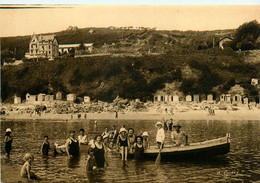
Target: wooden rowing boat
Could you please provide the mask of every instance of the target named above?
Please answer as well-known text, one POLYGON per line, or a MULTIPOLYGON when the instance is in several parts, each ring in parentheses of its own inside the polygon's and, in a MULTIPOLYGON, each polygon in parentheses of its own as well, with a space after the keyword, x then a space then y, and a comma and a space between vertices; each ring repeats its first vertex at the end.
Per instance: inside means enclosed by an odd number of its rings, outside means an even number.
MULTIPOLYGON (((174 147, 171 145, 165 145, 163 149, 161 151, 161 155, 162 159, 167 159, 171 160, 171 159, 192 158, 201 158, 227 154, 230 150, 230 135, 229 133, 224 137, 215 139, 202 142, 194 143, 189 144, 191 145, 185 146, 174 147)), ((144 157, 147 158, 156 158, 159 152, 159 148, 156 146, 151 146, 150 148, 145 150, 144 153, 144 157)))

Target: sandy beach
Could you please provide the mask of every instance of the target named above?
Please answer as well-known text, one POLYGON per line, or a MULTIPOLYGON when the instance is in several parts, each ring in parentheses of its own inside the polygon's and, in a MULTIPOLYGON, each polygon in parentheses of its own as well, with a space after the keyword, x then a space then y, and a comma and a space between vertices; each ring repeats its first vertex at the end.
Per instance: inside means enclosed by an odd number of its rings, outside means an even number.
POLYGON ((191 110, 184 112, 174 112, 174 114, 165 113, 137 112, 118 112, 118 119, 115 118, 115 113, 109 112, 91 113, 87 113, 82 113, 80 119, 78 119, 78 114, 73 114, 71 118, 71 114, 56 114, 44 113, 40 116, 36 115, 31 116, 27 113, 23 114, 19 114, 15 112, 11 112, 7 115, 2 116, 2 120, 39 120, 62 121, 74 121, 95 120, 93 119, 102 120, 160 120, 163 118, 168 119, 172 118, 175 120, 260 120, 260 109, 256 108, 251 110, 244 108, 242 108, 236 111, 215 110, 215 116, 209 115, 207 110, 191 110), (86 120, 84 116, 86 114, 86 120))

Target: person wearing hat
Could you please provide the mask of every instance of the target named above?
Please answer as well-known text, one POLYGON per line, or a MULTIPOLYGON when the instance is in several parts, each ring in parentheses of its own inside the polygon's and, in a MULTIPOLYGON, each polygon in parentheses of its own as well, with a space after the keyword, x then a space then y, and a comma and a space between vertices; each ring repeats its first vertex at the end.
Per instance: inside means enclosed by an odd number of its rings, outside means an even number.
POLYGON ((122 160, 127 160, 127 155, 128 147, 130 147, 129 141, 127 137, 127 130, 123 127, 122 127, 119 132, 119 135, 117 141, 117 146, 120 150, 120 155, 121 153, 122 160))
POLYGON ((165 137, 165 133, 163 128, 163 124, 159 121, 158 121, 155 126, 156 126, 157 130, 156 141, 158 145, 158 148, 161 149, 163 148, 164 144, 165 137))
POLYGON ((6 155, 8 159, 10 157, 10 153, 12 149, 12 145, 13 139, 11 135, 12 132, 10 128, 7 128, 6 131, 4 140, 5 146, 5 150, 7 154, 6 155))
POLYGON ((148 149, 150 147, 148 138, 149 136, 148 132, 144 131, 146 132, 143 132, 142 136, 143 138, 143 143, 144 149, 148 149))
POLYGON ((183 145, 183 139, 185 138, 185 143, 184 145, 188 145, 188 137, 185 133, 184 131, 180 130, 181 126, 182 127, 178 122, 175 126, 174 124, 173 126, 175 130, 174 129, 171 133, 171 136, 173 144, 173 146, 178 146, 183 145))

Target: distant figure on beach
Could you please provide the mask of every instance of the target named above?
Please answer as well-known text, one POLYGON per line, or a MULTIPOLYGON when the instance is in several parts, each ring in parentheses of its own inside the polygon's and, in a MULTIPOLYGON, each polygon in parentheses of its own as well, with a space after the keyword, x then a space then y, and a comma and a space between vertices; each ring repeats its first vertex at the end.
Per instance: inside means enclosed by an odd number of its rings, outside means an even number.
POLYGON ((148 136, 149 138, 149 136, 148 132, 145 131, 145 133, 144 131, 142 135, 143 139, 143 143, 144 149, 148 149, 150 146, 148 136))
POLYGON ((164 147, 165 133, 163 128, 163 124, 159 121, 158 121, 155 126, 156 126, 157 130, 156 141, 158 145, 158 148, 161 149, 164 147))
POLYGON ((31 171, 31 163, 32 163, 34 159, 34 155, 30 153, 26 153, 24 157, 25 162, 26 161, 23 165, 20 172, 20 176, 23 178, 34 179, 39 179, 39 177, 34 174, 35 173, 31 171))
POLYGON ((143 158, 144 151, 143 140, 142 136, 137 136, 136 141, 136 143, 134 145, 134 159, 137 160, 142 160, 143 158))
POLYGON ((87 114, 85 112, 84 116, 85 120, 87 118, 87 114))
POLYGON ((171 136, 173 144, 173 146, 188 145, 188 137, 185 133, 185 132, 180 130, 181 126, 182 127, 181 125, 177 123, 177 124, 173 126, 175 129, 175 130, 171 132, 171 136), (183 140, 185 137, 185 144, 183 144, 183 140))
POLYGON ((44 136, 44 140, 41 146, 41 154, 44 156, 48 156, 48 153, 50 149, 50 144, 48 138, 48 136, 44 136))
POLYGON ((94 131, 96 131, 97 125, 97 121, 98 120, 94 119, 94 131))
POLYGON ((79 143, 77 139, 75 137, 75 131, 70 131, 70 138, 67 139, 65 146, 66 146, 66 150, 67 154, 69 157, 69 158, 78 157, 79 155, 79 143))
POLYGON ((168 122, 167 124, 168 126, 168 130, 171 131, 172 131, 173 121, 172 117, 168 122))
POLYGON ((80 134, 78 137, 79 145, 84 144, 84 145, 88 144, 88 136, 84 134, 85 132, 85 131, 82 127, 82 130, 81 128, 79 132, 80 134))
POLYGON ((71 114, 71 120, 73 120, 73 114, 71 114))
POLYGON ((165 109, 165 113, 168 113, 168 109, 166 107, 165 109))
POLYGON ((208 109, 208 115, 215 115, 215 113, 214 108, 210 107, 208 109))
POLYGON ((11 135, 12 132, 10 128, 7 128, 6 131, 4 139, 5 147, 6 157, 8 158, 10 157, 10 153, 12 149, 12 145, 13 139, 11 135))
POLYGON ((127 153, 129 145, 130 147, 129 141, 127 137, 127 130, 125 128, 121 128, 119 132, 119 135, 117 141, 117 146, 120 150, 120 155, 121 153, 122 160, 127 160, 127 153))
POLYGON ((116 110, 115 114, 116 112, 115 117, 117 120, 118 118, 118 112, 116 110))
POLYGON ((79 112, 78 117, 78 119, 81 119, 81 114, 79 112))

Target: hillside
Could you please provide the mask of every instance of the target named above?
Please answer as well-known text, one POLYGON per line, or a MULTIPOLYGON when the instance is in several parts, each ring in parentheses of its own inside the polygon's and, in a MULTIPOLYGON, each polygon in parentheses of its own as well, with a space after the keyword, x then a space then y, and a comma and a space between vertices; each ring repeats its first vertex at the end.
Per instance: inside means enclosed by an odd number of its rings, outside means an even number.
POLYGON ((1 68, 2 74, 2 81, 1 85, 2 91, 1 95, 2 99, 8 101, 15 93, 24 99, 26 93, 36 94, 41 93, 51 94, 60 91, 67 93, 71 92, 75 93, 80 97, 87 95, 96 100, 110 101, 114 100, 117 95, 124 98, 131 99, 139 98, 144 101, 151 100, 155 92, 164 88, 166 83, 177 83, 179 91, 185 94, 205 94, 212 93, 216 95, 229 90, 232 85, 239 84, 246 89, 246 94, 251 96, 258 95, 255 90, 250 84, 251 77, 260 77, 259 64, 244 62, 244 52, 235 52, 229 49, 223 51, 217 48, 214 48, 206 50, 199 50, 192 52, 186 52, 185 49, 177 53, 174 50, 165 54, 154 56, 144 55, 140 57, 99 57, 59 59, 54 61, 44 61, 33 63, 26 63, 16 66, 5 66, 1 68))
MULTIPOLYGON (((232 34, 233 30, 204 31, 203 32, 191 31, 158 31, 150 29, 121 29, 99 28, 83 28, 85 29, 67 30, 55 33, 60 44, 71 43, 81 43, 90 42, 94 43, 94 53, 102 53, 106 52, 113 53, 145 53, 149 52, 160 53, 164 53, 170 50, 178 48, 188 48, 194 50, 211 48, 213 45, 213 38, 216 47, 219 40, 224 36, 232 34)), ((29 47, 30 36, 20 36, 18 37, 7 37, 1 38, 1 58, 2 62, 9 62, 12 58, 21 59, 23 58, 29 47)))

